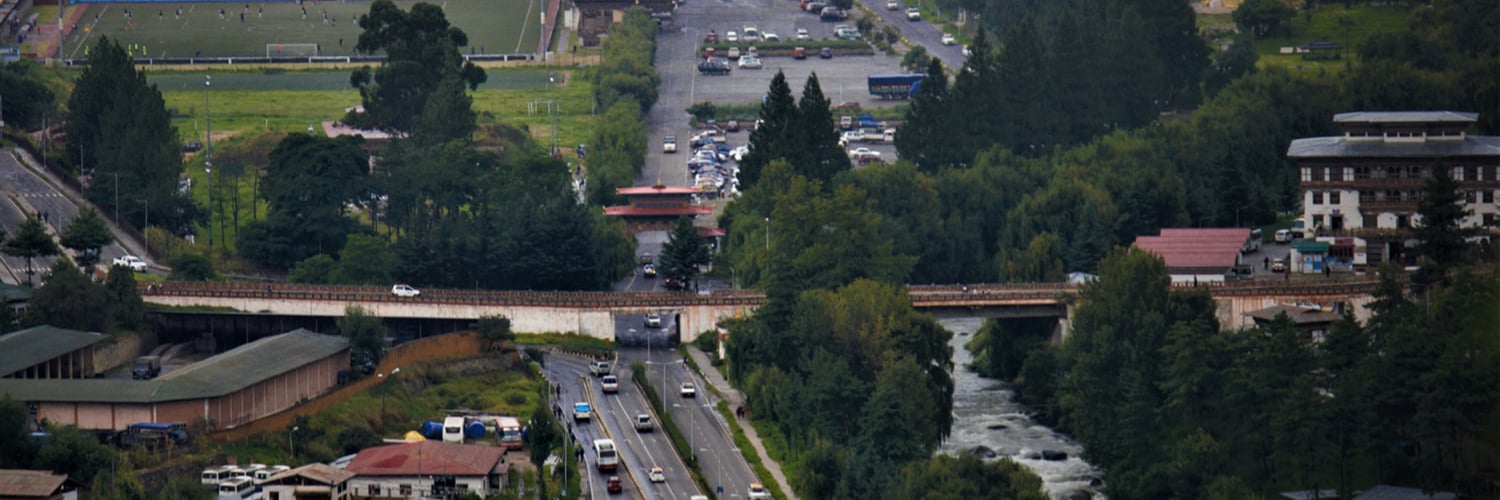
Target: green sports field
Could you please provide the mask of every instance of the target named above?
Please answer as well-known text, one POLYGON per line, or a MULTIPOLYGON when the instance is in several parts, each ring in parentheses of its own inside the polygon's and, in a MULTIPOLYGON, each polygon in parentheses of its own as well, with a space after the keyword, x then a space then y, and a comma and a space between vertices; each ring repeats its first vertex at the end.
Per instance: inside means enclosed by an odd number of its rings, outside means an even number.
MULTIPOLYGON (((96 42, 98 36, 107 36, 135 49, 139 57, 179 57, 266 56, 268 46, 282 45, 282 55, 301 55, 305 44, 318 44, 320 55, 351 55, 359 33, 356 17, 368 12, 370 4, 364 1, 345 2, 304 0, 300 5, 296 2, 250 3, 197 3, 89 4, 65 44, 67 58, 85 57, 85 47, 96 42)), ((466 32, 471 48, 476 53, 535 53, 541 33, 540 21, 544 0, 448 0, 430 3, 442 5, 450 22, 466 32)), ((416 2, 409 0, 396 0, 396 4, 407 11, 416 2)))

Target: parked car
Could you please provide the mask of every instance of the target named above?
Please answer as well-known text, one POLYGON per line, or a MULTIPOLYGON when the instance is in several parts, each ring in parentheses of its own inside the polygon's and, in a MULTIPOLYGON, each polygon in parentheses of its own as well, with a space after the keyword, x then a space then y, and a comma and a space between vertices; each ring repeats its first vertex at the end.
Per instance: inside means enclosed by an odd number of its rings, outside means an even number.
POLYGON ((728 120, 724 127, 726 132, 736 132, 740 130, 740 123, 736 120, 728 120))
POLYGON ((724 39, 727 42, 733 43, 739 41, 739 37, 737 32, 732 30, 726 32, 724 39))
POLYGON ((921 20, 921 14, 920 9, 915 7, 911 7, 907 9, 906 15, 908 20, 912 21, 916 21, 921 20))
POLYGON ((1289 243, 1292 239, 1292 235, 1290 229, 1282 229, 1275 232, 1274 239, 1276 243, 1289 243))
POLYGON ((667 136, 663 139, 662 146, 662 151, 665 153, 676 153, 677 151, 676 139, 675 136, 667 136))
POLYGON ((820 14, 823 8, 828 5, 822 2, 815 2, 808 2, 804 8, 808 12, 814 14, 820 14))
POLYGON ((848 151, 848 155, 851 160, 863 162, 868 161, 880 161, 881 153, 865 147, 861 147, 848 151))
POLYGON ((731 68, 726 61, 719 59, 708 59, 698 65, 700 73, 711 75, 727 75, 731 73, 731 68))
POLYGON ((795 35, 797 40, 810 40, 810 34, 808 30, 804 28, 798 28, 795 35))
POLYGON ((793 50, 793 58, 799 60, 806 59, 806 49, 803 47, 795 47, 793 50))
POLYGON ((748 25, 744 27, 741 35, 741 39, 747 42, 759 41, 761 37, 760 33, 756 27, 752 25, 748 25))
POLYGON ((758 57, 750 56, 745 56, 741 57, 738 64, 741 69, 762 69, 762 63, 758 57))
POLYGON ((820 20, 827 22, 835 22, 845 20, 849 17, 843 10, 837 7, 825 7, 820 13, 820 20))
POLYGON ((782 41, 780 36, 776 33, 767 31, 762 34, 762 39, 767 42, 778 42, 782 41))
POLYGON ((406 284, 397 284, 393 286, 391 291, 393 295, 400 297, 416 297, 420 295, 420 291, 406 284))
POLYGON ((124 266, 136 272, 143 272, 146 270, 147 266, 145 262, 136 256, 127 254, 112 260, 112 266, 124 266))
POLYGON ((823 59, 832 59, 833 55, 831 48, 827 47, 823 47, 820 51, 819 57, 823 59))
POLYGON ((661 467, 654 467, 649 471, 648 476, 650 482, 657 483, 661 483, 666 481, 666 476, 665 478, 664 472, 661 467))
POLYGON ((955 36, 951 34, 945 33, 940 40, 943 45, 951 46, 956 44, 956 40, 955 36))
POLYGON ((704 43, 716 43, 719 41, 719 37, 717 33, 711 30, 704 38, 704 43))
POLYGON ((738 59, 742 56, 741 51, 738 46, 731 46, 727 52, 727 57, 730 59, 738 59))

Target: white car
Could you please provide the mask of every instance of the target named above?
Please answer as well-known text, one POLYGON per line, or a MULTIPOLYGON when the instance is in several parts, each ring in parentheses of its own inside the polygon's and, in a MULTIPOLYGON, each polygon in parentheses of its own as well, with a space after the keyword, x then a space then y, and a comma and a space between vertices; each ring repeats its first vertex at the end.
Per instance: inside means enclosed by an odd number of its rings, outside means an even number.
POLYGON ((758 483, 752 483, 749 488, 748 497, 752 499, 767 499, 771 498, 770 492, 766 490, 762 484, 758 483))
POLYGON ((687 398, 692 398, 696 397, 696 388, 693 382, 690 381, 681 383, 680 392, 680 396, 687 398))
POLYGON ((677 150, 676 140, 675 136, 667 136, 663 140, 662 147, 663 153, 675 153, 677 150))
POLYGON ((761 36, 759 31, 754 25, 746 25, 742 32, 742 39, 748 42, 760 40, 761 36))
POLYGON ((613 375, 605 375, 600 379, 601 383, 601 390, 605 393, 614 393, 618 392, 619 386, 617 377, 613 375))
POLYGON ((810 34, 808 30, 804 28, 798 28, 795 35, 797 40, 810 40, 810 34))
POLYGON ((781 37, 777 33, 771 32, 763 32, 762 39, 767 42, 781 42, 781 37))
POLYGON ((741 161, 749 152, 748 146, 738 146, 730 151, 729 156, 737 162, 741 161))
POLYGON ((956 38, 951 34, 945 33, 941 39, 941 44, 950 46, 956 44, 956 38))
POLYGON ((739 37, 737 31, 727 31, 725 34, 725 42, 739 42, 739 37))
POLYGON ((906 15, 908 20, 912 21, 916 21, 921 19, 921 15, 920 8, 912 7, 907 9, 906 15))
POLYGON ((741 57, 737 65, 742 69, 760 69, 763 67, 760 58, 753 56, 747 55, 741 57))
POLYGON ((400 297, 416 297, 420 295, 420 291, 406 284, 397 284, 392 287, 391 292, 394 295, 400 297))
POLYGON ((866 147, 861 147, 848 151, 848 156, 852 159, 861 161, 870 160, 879 160, 881 156, 880 152, 872 150, 866 147))
POLYGON ((898 10, 900 6, 898 0, 887 0, 886 5, 887 10, 898 10))
POLYGON ((660 315, 656 314, 651 314, 646 317, 644 323, 646 327, 653 328, 660 328, 662 324, 662 320, 660 315))
POLYGON ((650 482, 657 483, 662 483, 666 481, 666 478, 663 471, 661 467, 654 467, 649 471, 648 475, 650 482))
POLYGON ((112 260, 112 265, 117 266, 123 266, 128 268, 135 272, 144 272, 147 266, 145 262, 139 258, 128 254, 112 260))

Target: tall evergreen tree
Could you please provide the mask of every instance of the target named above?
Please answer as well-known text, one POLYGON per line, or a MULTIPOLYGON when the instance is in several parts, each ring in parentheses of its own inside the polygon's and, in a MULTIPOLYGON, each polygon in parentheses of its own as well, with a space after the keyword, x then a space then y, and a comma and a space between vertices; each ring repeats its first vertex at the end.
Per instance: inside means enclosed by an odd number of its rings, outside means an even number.
POLYGON ((95 180, 85 193, 96 206, 109 207, 119 220, 143 221, 148 207, 154 224, 178 234, 189 234, 202 213, 185 194, 179 193, 177 186, 183 168, 178 137, 159 90, 149 82, 143 71, 137 71, 130 56, 112 39, 103 36, 91 49, 90 63, 81 73, 68 104, 69 114, 67 128, 71 149, 81 148, 82 164, 93 167, 95 180), (122 200, 117 193, 128 193, 122 200))
POLYGON ((1088 125, 1093 122, 1092 89, 1096 84, 1090 50, 1071 11, 1064 11, 1058 21, 1046 64, 1047 98, 1051 116, 1049 142, 1055 144, 1072 144, 1086 140, 1099 130, 1088 125))
MULTIPOLYGON (((484 71, 462 57, 460 49, 468 44, 467 35, 460 29, 450 25, 441 6, 427 3, 415 3, 409 12, 403 11, 390 0, 377 0, 371 4, 369 13, 359 17, 362 30, 355 48, 359 53, 370 54, 383 53, 388 57, 380 67, 373 70, 367 66, 352 72, 350 84, 361 91, 364 113, 352 113, 345 118, 347 122, 371 128, 411 133, 417 131, 428 109, 428 101, 437 91, 445 78, 456 78, 472 90, 488 79, 484 71)), ((452 112, 446 105, 438 108, 452 112)), ((438 123, 434 117, 430 123, 438 123)))
POLYGON ((76 261, 81 268, 88 269, 100 261, 99 252, 101 248, 113 242, 115 237, 109 230, 105 221, 92 207, 84 207, 78 213, 64 228, 61 235, 61 242, 64 246, 77 252, 76 261))
POLYGON ((951 143, 952 159, 959 163, 968 163, 974 158, 975 154, 993 144, 1007 132, 1002 122, 1008 118, 1001 116, 1002 104, 999 72, 995 51, 986 34, 985 30, 981 27, 970 47, 970 54, 954 81, 952 92, 952 105, 947 108, 953 113, 962 113, 964 125, 955 130, 954 139, 951 143))
POLYGON ((675 279, 690 288, 695 281, 700 266, 707 265, 710 261, 709 249, 699 234, 690 217, 680 217, 670 234, 668 240, 663 246, 660 262, 662 274, 667 278, 675 279))
POLYGON ((815 71, 807 78, 798 108, 793 129, 799 132, 796 137, 801 143, 794 153, 793 167, 797 173, 827 184, 836 175, 849 169, 850 162, 846 154, 838 145, 838 138, 832 113, 829 108, 830 103, 822 91, 815 71))
POLYGON ((1028 17, 1007 33, 1004 43, 1004 49, 997 58, 999 73, 997 80, 1002 90, 1001 131, 993 140, 1007 145, 1018 154, 1035 157, 1045 154, 1047 134, 1051 117, 1046 98, 1046 55, 1033 21, 1028 17))
POLYGON ((749 152, 740 163, 739 179, 742 183, 742 189, 749 190, 759 181, 762 171, 769 162, 777 158, 788 159, 792 150, 790 141, 799 131, 795 130, 798 112, 794 97, 783 73, 779 70, 771 82, 767 95, 761 106, 758 125, 752 130, 749 140, 749 152))
POLYGON ((34 272, 33 263, 34 258, 53 256, 59 254, 59 249, 49 233, 45 229, 37 213, 30 213, 21 224, 16 234, 6 242, 0 249, 5 254, 26 259, 27 267, 28 285, 33 285, 34 272))
POLYGON ((1460 227, 1461 220, 1469 214, 1470 210, 1462 204, 1463 197, 1447 166, 1437 163, 1431 169, 1431 174, 1426 183, 1422 199, 1418 202, 1418 214, 1421 220, 1415 232, 1420 242, 1417 248, 1424 260, 1421 270, 1412 277, 1415 283, 1429 284, 1443 280, 1449 270, 1463 262, 1466 249, 1466 230, 1460 227))
POLYGON ((915 163, 923 172, 935 172, 938 168, 949 164, 947 145, 953 131, 949 128, 955 121, 950 118, 952 111, 946 108, 952 96, 941 60, 935 58, 930 61, 922 84, 905 113, 905 125, 897 129, 895 144, 901 157, 915 163))

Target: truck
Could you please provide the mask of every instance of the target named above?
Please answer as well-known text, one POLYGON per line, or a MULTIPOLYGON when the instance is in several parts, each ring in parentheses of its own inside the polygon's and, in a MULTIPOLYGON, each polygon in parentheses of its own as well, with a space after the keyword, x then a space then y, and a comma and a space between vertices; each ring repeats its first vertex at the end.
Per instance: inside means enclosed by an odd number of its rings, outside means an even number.
POLYGON ((921 83, 926 75, 918 73, 912 74, 899 74, 869 75, 868 80, 868 88, 872 96, 885 99, 908 99, 916 95, 920 88, 921 83))
POLYGON ((136 359, 131 371, 133 380, 150 380, 160 375, 161 369, 160 356, 148 355, 146 356, 141 356, 136 359))
POLYGON ((126 430, 120 431, 115 439, 116 444, 121 448, 144 447, 155 449, 169 444, 182 445, 188 444, 190 439, 185 423, 173 423, 141 422, 130 425, 126 430))
POLYGON ((596 462, 598 470, 602 472, 611 472, 616 470, 619 465, 619 457, 614 442, 609 439, 595 439, 593 443, 596 456, 596 462))

